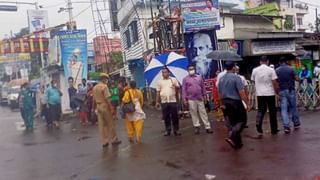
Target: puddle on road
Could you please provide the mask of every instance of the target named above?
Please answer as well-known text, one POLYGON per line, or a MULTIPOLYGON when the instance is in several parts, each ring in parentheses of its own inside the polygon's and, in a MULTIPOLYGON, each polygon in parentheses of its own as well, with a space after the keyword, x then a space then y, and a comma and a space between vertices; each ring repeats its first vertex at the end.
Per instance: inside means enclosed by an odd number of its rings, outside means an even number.
POLYGON ((83 158, 89 156, 91 154, 79 154, 73 157, 77 158, 83 158))
POLYGON ((42 145, 54 143, 50 141, 46 141, 44 142, 39 142, 41 143, 33 142, 24 142, 23 145, 25 146, 29 146, 42 145))
POLYGON ((10 159, 5 160, 6 164, 7 163, 14 161, 14 158, 10 159))
POLYGON ((164 164, 165 166, 176 169, 180 169, 183 168, 179 165, 173 162, 167 161, 165 161, 164 164))
POLYGON ((78 141, 82 141, 92 138, 91 136, 83 136, 79 138, 78 137, 78 141))

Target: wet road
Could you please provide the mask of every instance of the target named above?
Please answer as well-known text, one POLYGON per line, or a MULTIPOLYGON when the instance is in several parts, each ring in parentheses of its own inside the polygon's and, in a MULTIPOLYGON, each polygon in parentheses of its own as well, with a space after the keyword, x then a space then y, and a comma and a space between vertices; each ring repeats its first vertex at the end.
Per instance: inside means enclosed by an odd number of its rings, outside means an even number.
MULTIPOLYGON (((8 109, 0 107, 0 180, 62 180, 66 179, 111 180, 182 180, 186 179, 195 180, 205 180, 205 174, 215 175, 217 180, 311 180, 320 175, 320 130, 319 112, 302 112, 302 119, 303 125, 300 130, 292 132, 289 136, 282 133, 273 137, 269 132, 261 139, 256 139, 254 127, 254 113, 250 113, 249 126, 243 134, 244 148, 238 151, 232 150, 224 141, 226 133, 223 123, 213 122, 214 134, 210 135, 205 134, 203 129, 200 135, 194 136, 190 118, 181 121, 182 131, 182 137, 162 137, 163 125, 161 121, 159 112, 147 110, 148 118, 145 122, 145 126, 143 134, 143 143, 136 145, 130 145, 127 141, 123 121, 118 121, 118 133, 123 143, 117 147, 110 147, 104 150, 99 143, 98 130, 96 126, 81 127, 76 119, 67 119, 60 130, 47 130, 43 122, 37 120, 34 132, 25 132, 20 128, 21 120, 18 112, 12 112, 8 109)), ((269 129, 268 121, 265 121, 264 129, 269 129)), ((214 116, 210 115, 212 121, 214 116)))

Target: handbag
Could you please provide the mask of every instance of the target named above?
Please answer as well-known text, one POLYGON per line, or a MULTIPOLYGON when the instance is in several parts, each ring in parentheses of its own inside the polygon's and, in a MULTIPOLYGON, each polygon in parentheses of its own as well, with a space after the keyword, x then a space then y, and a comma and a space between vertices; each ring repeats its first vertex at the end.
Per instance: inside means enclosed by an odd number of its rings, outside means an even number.
POLYGON ((131 96, 129 91, 126 91, 129 93, 130 101, 128 103, 124 103, 122 107, 123 114, 124 113, 131 113, 135 112, 135 103, 134 105, 133 100, 131 96))

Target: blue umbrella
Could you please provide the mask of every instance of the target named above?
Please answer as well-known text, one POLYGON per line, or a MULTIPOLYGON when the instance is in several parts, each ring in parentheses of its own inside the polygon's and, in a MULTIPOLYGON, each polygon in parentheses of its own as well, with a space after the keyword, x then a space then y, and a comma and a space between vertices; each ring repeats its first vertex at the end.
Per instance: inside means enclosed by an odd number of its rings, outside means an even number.
POLYGON ((144 74, 146 79, 149 86, 155 88, 158 81, 162 79, 162 75, 161 71, 164 66, 165 66, 169 69, 171 77, 175 77, 181 84, 183 79, 183 78, 187 76, 188 74, 187 69, 186 71, 188 64, 188 60, 186 57, 173 52, 169 53, 167 53, 157 56, 150 61, 150 63, 146 69, 144 74))

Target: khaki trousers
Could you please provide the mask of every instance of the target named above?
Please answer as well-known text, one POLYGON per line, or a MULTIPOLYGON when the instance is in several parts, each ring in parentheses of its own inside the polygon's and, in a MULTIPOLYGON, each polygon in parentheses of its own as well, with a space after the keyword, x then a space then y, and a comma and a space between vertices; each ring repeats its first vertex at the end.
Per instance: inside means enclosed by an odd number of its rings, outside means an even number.
POLYGON ((203 122, 205 126, 205 129, 211 129, 210 122, 208 120, 208 116, 206 111, 205 106, 203 101, 194 100, 190 100, 188 101, 189 107, 189 109, 191 116, 194 127, 200 127, 200 117, 203 122))
POLYGON ((103 144, 107 144, 109 141, 109 136, 111 130, 111 138, 112 142, 116 142, 118 139, 116 131, 115 122, 115 118, 114 118, 109 110, 107 103, 97 104, 98 116, 98 122, 100 137, 102 145, 103 144))

